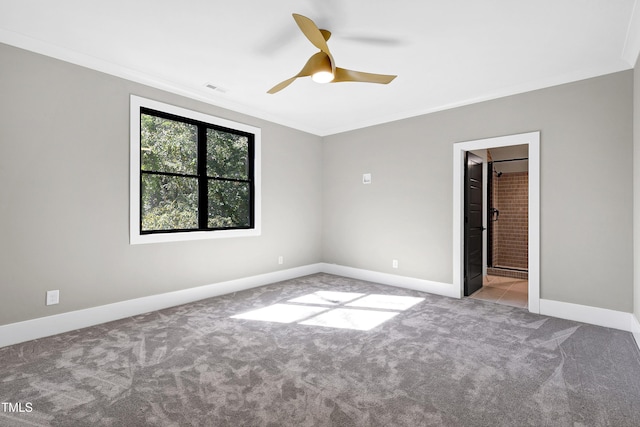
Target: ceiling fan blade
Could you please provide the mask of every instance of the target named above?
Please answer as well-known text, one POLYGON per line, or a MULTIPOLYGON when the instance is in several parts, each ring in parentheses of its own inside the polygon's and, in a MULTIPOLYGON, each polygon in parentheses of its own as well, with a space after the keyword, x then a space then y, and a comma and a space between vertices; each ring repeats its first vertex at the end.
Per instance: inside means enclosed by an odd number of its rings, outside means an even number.
POLYGON ((330 31, 323 29, 319 29, 325 41, 328 41, 331 36, 332 33, 330 31))
POLYGON ((329 57, 331 61, 331 56, 323 52, 318 52, 310 57, 299 73, 292 77, 278 84, 266 92, 272 94, 273 94, 285 88, 293 82, 297 78, 310 76, 317 70, 323 66, 321 65, 327 66, 326 62, 329 57))
POLYGON ((297 75, 283 81, 279 83, 270 89, 267 93, 272 94, 276 93, 280 91, 288 86, 295 80, 299 77, 297 75))
POLYGON ((331 32, 324 30, 320 30, 312 20, 302 15, 293 13, 292 16, 303 33, 312 44, 328 55, 331 63, 332 72, 335 72, 335 62, 326 42, 331 35, 331 32))
POLYGON ((303 33, 311 43, 319 49, 328 54, 329 54, 329 49, 323 34, 314 22, 310 19, 302 15, 293 13, 292 15, 297 24, 303 33))
POLYGON ((334 80, 330 83, 345 82, 360 82, 384 84, 388 84, 398 76, 395 75, 388 75, 369 73, 362 72, 345 69, 336 66, 334 80))

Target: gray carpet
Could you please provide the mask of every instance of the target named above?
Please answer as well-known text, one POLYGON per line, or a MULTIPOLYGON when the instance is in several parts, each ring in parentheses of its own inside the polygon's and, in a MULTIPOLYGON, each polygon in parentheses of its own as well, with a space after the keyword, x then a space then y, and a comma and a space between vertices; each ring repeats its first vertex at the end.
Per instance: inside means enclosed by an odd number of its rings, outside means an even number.
POLYGON ((458 300, 323 274, 318 274, 0 349, 0 402, 30 403, 33 411, 20 413, 0 410, 0 425, 121 426, 155 425, 167 426, 640 426, 640 354, 630 333, 532 314, 524 310, 471 299, 458 300), (232 317, 254 317, 260 314, 298 317, 290 323, 232 317), (407 301, 374 295, 421 297, 407 301), (245 313, 275 304, 280 304, 263 312, 245 313), (366 331, 372 321, 382 323, 366 331), (318 291, 342 292, 334 295, 318 291))

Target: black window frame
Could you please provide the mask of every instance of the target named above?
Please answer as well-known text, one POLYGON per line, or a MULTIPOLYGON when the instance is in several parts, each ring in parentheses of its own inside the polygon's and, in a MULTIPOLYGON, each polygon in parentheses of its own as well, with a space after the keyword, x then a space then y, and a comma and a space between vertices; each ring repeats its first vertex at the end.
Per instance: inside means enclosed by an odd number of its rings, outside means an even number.
POLYGON ((141 145, 139 146, 140 154, 138 169, 139 173, 139 210, 138 214, 140 235, 203 232, 212 232, 224 230, 251 230, 256 228, 256 179, 255 172, 256 150, 256 137, 253 133, 190 118, 143 106, 140 106, 138 117, 140 124, 140 131, 139 140, 142 141, 142 118, 143 114, 192 125, 197 127, 197 147, 196 151, 197 165, 197 175, 168 172, 143 170, 142 165, 143 158, 141 145), (197 179, 198 185, 197 191, 198 195, 197 209, 198 227, 185 229, 144 230, 142 225, 143 215, 143 175, 154 175, 193 178, 197 179), (221 181, 245 183, 249 185, 249 226, 209 227, 208 181, 221 181), (224 132, 246 137, 248 141, 248 162, 247 179, 242 179, 217 176, 208 176, 207 171, 207 129, 224 132))

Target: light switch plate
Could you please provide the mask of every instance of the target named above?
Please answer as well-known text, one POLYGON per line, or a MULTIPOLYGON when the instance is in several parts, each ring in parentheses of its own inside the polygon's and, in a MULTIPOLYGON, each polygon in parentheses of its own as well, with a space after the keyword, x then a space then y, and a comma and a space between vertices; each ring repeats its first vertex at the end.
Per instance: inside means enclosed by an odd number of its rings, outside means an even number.
POLYGON ((364 174, 363 175, 363 184, 371 184, 371 182, 372 178, 370 173, 366 173, 364 174))

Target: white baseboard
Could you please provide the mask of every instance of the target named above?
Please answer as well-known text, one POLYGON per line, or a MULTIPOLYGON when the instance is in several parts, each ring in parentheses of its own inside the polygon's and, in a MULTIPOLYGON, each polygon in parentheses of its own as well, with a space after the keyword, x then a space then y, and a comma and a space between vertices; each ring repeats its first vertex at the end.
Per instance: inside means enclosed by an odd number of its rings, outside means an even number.
POLYGON ((606 327, 632 332, 634 316, 630 313, 601 308, 551 300, 540 299, 540 314, 606 327))
MULTIPOLYGON (((156 295, 80 310, 0 326, 0 347, 11 345, 145 313, 209 298, 321 272, 363 280, 455 298, 460 298, 460 290, 449 284, 326 263, 319 263, 193 288, 156 295)), ((634 314, 612 310, 550 300, 540 299, 540 314, 633 332, 636 343, 640 350, 640 323, 634 314)))
POLYGON ((244 290, 281 281, 321 272, 321 264, 313 264, 305 266, 197 287, 124 301, 35 319, 0 326, 0 347, 2 347, 66 332, 170 307, 244 290))
POLYGON ((444 283, 408 277, 355 268, 335 264, 323 263, 321 266, 322 272, 362 280, 425 292, 449 297, 460 298, 460 290, 455 288, 453 284, 444 283))
POLYGON ((632 314, 632 324, 631 331, 635 339, 635 341, 640 351, 640 322, 636 316, 632 314))

